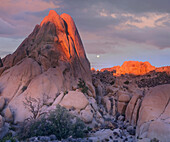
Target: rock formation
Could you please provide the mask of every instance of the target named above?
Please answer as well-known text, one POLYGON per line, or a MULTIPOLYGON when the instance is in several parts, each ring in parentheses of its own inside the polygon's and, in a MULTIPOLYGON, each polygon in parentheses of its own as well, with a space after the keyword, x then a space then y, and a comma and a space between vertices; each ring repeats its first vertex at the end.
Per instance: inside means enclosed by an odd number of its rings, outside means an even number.
POLYGON ((166 72, 169 76, 170 74, 170 66, 160 67, 158 67, 152 66, 149 62, 145 61, 147 62, 131 61, 126 61, 120 66, 116 66, 109 68, 104 68, 100 70, 102 72, 106 71, 113 72, 114 77, 115 76, 118 76, 127 74, 132 75, 144 75, 148 73, 153 71, 158 72, 166 72))
MULTIPOLYGON (((32 97, 32 98, 41 99, 44 105, 48 105, 52 104, 55 99, 61 91, 71 90, 76 87, 78 82, 79 78, 82 78, 87 84, 91 85, 91 78, 90 65, 85 53, 83 45, 73 19, 67 14, 58 15, 55 11, 51 10, 48 16, 46 16, 40 25, 36 25, 33 31, 21 44, 13 54, 7 56, 0 61, 0 81, 1 95, 6 99, 6 103, 10 108, 13 112, 15 117, 15 122, 22 121, 26 118, 30 116, 30 114, 24 106, 23 102, 27 96, 27 98, 32 97)), ((90 95, 95 95, 94 91, 90 95)))
MULTIPOLYGON (((169 111, 170 100, 169 102, 170 92, 169 87, 170 82, 169 67, 163 67, 157 68, 153 67, 149 64, 148 64, 151 68, 146 71, 146 75, 140 72, 140 66, 134 71, 130 69, 125 73, 126 70, 121 70, 122 68, 126 69, 129 67, 128 63, 122 65, 125 67, 115 67, 108 69, 104 69, 101 71, 93 71, 93 83, 96 89, 96 94, 99 105, 99 103, 104 106, 105 110, 101 113, 105 115, 110 114, 114 116, 121 115, 125 116, 125 120, 121 127, 125 127, 129 134, 134 134, 135 128, 136 126, 136 141, 146 142, 155 139, 162 141, 168 142, 170 138, 169 137, 169 131, 170 127, 169 122, 169 111), (118 70, 120 74, 113 72, 118 70), (132 72, 136 74, 131 75, 132 72), (127 126, 130 124, 132 126, 127 126)), ((121 123, 119 118, 116 122, 121 123)))
POLYGON ((139 111, 139 115, 137 127, 137 136, 141 138, 145 138, 146 137, 151 139, 156 138, 164 142, 168 142, 170 139, 170 96, 170 86, 169 84, 167 85, 162 85, 152 88, 145 96, 143 100, 139 111))
POLYGON ((156 70, 154 71, 159 72, 166 72, 169 76, 170 74, 170 66, 166 66, 164 67, 160 67, 156 68, 156 70))
POLYGON ((148 62, 131 61, 130 61, 125 61, 122 66, 117 66, 110 68, 102 69, 101 71, 107 70, 110 71, 114 71, 115 69, 116 73, 113 73, 114 75, 119 76, 122 74, 126 74, 139 75, 143 75, 153 70, 155 70, 155 67, 153 66, 148 62))

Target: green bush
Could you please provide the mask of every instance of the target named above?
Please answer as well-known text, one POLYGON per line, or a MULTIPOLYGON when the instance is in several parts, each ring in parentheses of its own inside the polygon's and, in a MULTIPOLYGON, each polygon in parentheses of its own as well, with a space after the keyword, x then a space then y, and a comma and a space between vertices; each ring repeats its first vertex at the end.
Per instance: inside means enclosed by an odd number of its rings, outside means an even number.
POLYGON ((23 93, 27 88, 27 86, 23 86, 22 91, 23 93))
POLYGON ((65 92, 64 90, 64 95, 68 94, 68 93, 67 89, 65 92))
POLYGON ((16 139, 11 136, 12 135, 9 135, 5 136, 2 140, 1 138, 0 142, 7 142, 5 141, 10 140, 12 142, 16 142, 16 139))
POLYGON ((155 138, 153 138, 153 140, 152 138, 150 142, 159 142, 159 140, 155 138))
POLYGON ((123 83, 127 85, 130 83, 130 82, 128 80, 123 83))
POLYGON ((36 120, 32 120, 28 122, 23 123, 19 132, 18 133, 19 139, 26 140, 24 139, 36 136, 48 136, 52 134, 56 135, 57 139, 59 139, 59 140, 68 138, 70 136, 75 137, 73 138, 84 137, 85 135, 85 130, 86 128, 84 122, 79 119, 80 118, 75 117, 69 113, 66 109, 58 105, 56 109, 56 110, 50 112, 50 114, 46 117, 44 116, 36 120))
POLYGON ((86 85, 85 81, 80 78, 79 77, 79 81, 77 86, 79 87, 77 88, 80 88, 82 93, 87 93, 88 89, 88 87, 86 85))

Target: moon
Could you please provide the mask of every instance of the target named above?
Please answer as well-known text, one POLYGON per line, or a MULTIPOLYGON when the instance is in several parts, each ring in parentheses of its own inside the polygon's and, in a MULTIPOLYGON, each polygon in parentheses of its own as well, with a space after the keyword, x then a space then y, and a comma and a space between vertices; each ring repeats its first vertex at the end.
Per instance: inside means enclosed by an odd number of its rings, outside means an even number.
POLYGON ((101 57, 99 56, 101 55, 97 55, 97 58, 101 57))

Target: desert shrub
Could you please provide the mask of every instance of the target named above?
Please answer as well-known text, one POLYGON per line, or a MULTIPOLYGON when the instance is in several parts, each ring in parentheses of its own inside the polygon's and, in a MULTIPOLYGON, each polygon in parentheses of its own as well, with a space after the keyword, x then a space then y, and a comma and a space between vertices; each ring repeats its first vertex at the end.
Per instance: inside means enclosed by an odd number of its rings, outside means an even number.
POLYGON ((130 83, 130 82, 128 80, 123 83, 127 85, 130 83))
POLYGON ((36 136, 46 136, 54 134, 59 140, 68 138, 70 136, 77 138, 80 137, 84 137, 85 133, 86 132, 84 132, 86 128, 84 122, 79 119, 80 118, 75 117, 69 113, 66 109, 58 105, 56 109, 53 111, 51 111, 49 115, 45 117, 46 116, 43 116, 40 118, 36 120, 32 120, 28 122, 24 122, 21 126, 21 128, 19 132, 18 131, 19 139, 24 139, 36 136))
POLYGON ((10 135, 5 136, 2 140, 1 138, 0 142, 5 142, 9 140, 11 141, 9 142, 16 142, 16 139, 10 135))
POLYGON ((143 82, 146 80, 144 79, 139 80, 142 82, 143 82))
POLYGON ((37 99, 30 97, 29 98, 25 97, 25 101, 23 101, 23 103, 26 109, 27 108, 32 114, 33 115, 29 118, 27 119, 34 119, 38 118, 40 110, 40 109, 42 106, 40 99, 37 99))
POLYGON ((68 94, 68 93, 67 89, 65 92, 64 90, 64 95, 68 94))
POLYGON ((150 142, 159 142, 159 140, 155 138, 153 138, 153 140, 152 138, 150 142))
POLYGON ((24 92, 27 88, 27 86, 23 86, 22 88, 22 92, 24 92))
POLYGON ((87 93, 88 89, 88 87, 86 85, 85 81, 80 78, 79 77, 79 81, 77 86, 79 87, 77 88, 80 88, 82 93, 87 93))
POLYGON ((115 82, 116 81, 112 81, 111 80, 110 85, 113 85, 115 82))

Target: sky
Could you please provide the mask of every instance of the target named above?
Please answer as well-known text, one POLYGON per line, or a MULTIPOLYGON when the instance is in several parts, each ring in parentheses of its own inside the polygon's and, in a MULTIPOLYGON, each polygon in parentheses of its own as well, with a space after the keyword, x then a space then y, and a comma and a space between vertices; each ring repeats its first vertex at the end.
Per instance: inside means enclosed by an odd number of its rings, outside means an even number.
POLYGON ((134 60, 137 61, 148 61, 153 65, 158 67, 170 65, 170 0, 0 0, 0 57, 2 58, 6 55, 14 52, 20 44, 33 30, 36 24, 40 24, 44 17, 48 15, 49 10, 54 10, 59 14, 66 13, 72 16, 75 22, 82 40, 88 58, 92 67, 99 69, 107 67, 112 67, 118 65, 122 65, 124 61, 134 60))

